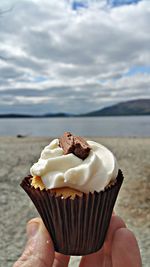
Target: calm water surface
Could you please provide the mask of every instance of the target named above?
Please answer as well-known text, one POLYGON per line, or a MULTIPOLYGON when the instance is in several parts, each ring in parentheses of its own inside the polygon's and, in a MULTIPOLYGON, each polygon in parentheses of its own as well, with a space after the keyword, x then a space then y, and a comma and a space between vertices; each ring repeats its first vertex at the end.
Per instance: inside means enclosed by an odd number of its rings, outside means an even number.
POLYGON ((22 118, 16 119, 0 119, 0 136, 15 136, 18 134, 33 136, 51 136, 49 137, 59 136, 65 131, 70 131, 76 134, 84 136, 119 136, 123 137, 127 136, 146 137, 150 136, 150 116, 123 116, 119 117, 102 117, 68 118, 54 118, 26 119, 22 118))

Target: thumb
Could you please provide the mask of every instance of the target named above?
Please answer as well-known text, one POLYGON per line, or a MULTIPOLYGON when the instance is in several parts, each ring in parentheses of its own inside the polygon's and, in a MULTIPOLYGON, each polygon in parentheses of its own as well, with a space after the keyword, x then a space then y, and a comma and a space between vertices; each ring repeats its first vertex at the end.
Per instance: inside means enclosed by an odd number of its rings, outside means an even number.
POLYGON ((53 263, 54 259, 54 249, 52 241, 41 219, 39 218, 35 218, 31 220, 30 220, 27 225, 27 234, 28 240, 25 249, 23 253, 16 263, 15 263, 13 267, 34 267, 32 266, 41 267, 51 267, 53 263))

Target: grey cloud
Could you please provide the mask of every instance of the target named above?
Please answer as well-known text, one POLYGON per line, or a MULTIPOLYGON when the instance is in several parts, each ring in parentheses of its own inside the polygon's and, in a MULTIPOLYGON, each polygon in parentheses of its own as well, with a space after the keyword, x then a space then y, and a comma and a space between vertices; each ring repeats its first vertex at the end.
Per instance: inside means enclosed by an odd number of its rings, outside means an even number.
POLYGON ((17 57, 10 60, 10 63, 15 67, 21 67, 23 69, 27 69, 32 70, 36 73, 37 72, 42 73, 42 63, 40 62, 35 61, 31 58, 28 56, 20 56, 22 57, 17 57))
POLYGON ((19 71, 15 69, 10 66, 11 67, 6 67, 0 68, 0 74, 2 78, 3 76, 3 79, 7 79, 12 78, 20 77, 22 73, 19 71))
MULTIPOLYGON (((40 100, 39 106, 41 111, 45 111, 53 108, 60 110, 61 107, 66 112, 70 110, 81 111, 90 108, 91 110, 109 103, 113 103, 121 99, 126 99, 142 95, 148 97, 150 80, 148 75, 141 78, 136 75, 132 77, 123 77, 123 74, 133 66, 140 65, 149 64, 150 60, 149 48, 150 38, 149 32, 150 14, 149 3, 143 0, 141 3, 133 8, 131 6, 127 9, 123 7, 107 11, 103 9, 98 8, 94 11, 89 8, 81 13, 75 12, 66 7, 66 2, 53 0, 49 1, 39 1, 23 1, 17 2, 11 11, 0 18, 1 27, 0 30, 0 56, 9 58, 7 61, 1 60, 4 64, 1 65, 0 70, 1 89, 0 93, 1 99, 5 100, 5 106, 9 100, 10 94, 14 102, 15 110, 22 109, 16 97, 24 97, 26 103, 27 97, 32 103, 32 97, 36 97, 40 100), (36 77, 42 77, 43 75, 46 81, 38 83, 36 77), (46 96, 51 106, 47 105, 42 98, 46 96), (59 86, 53 86, 59 82, 59 86), (53 98, 53 104, 50 98, 53 98)), ((33 102, 33 108, 26 104, 27 109, 36 112, 38 105, 33 102)))
MULTIPOLYGON (((21 88, 15 89, 9 88, 11 89, 0 90, 0 95, 9 95, 11 94, 13 96, 21 96, 28 97, 33 96, 37 97, 48 96, 58 97, 59 96, 67 97, 69 93, 68 92, 70 88, 70 87, 57 87, 53 88, 49 88, 40 90, 41 89, 34 89, 30 88, 26 89, 21 88)), ((71 90, 70 91, 71 93, 71 90)))

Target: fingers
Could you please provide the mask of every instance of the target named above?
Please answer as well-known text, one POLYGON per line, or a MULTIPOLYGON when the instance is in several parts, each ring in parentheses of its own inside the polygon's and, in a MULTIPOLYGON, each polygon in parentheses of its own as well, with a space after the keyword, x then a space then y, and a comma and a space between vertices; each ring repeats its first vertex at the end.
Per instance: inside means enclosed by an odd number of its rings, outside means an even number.
POLYGON ((122 266, 120 267, 140 267, 142 266, 140 253, 138 245, 136 239, 134 235, 130 230, 123 228, 119 229, 115 232, 115 233, 112 244, 112 266, 118 267, 122 266))
POLYGON ((25 248, 25 250, 22 255, 19 259, 14 265, 13 267, 34 267, 32 266, 39 267, 48 267, 52 266, 54 259, 54 251, 53 244, 49 235, 41 219, 39 218, 35 218, 28 222, 27 227, 27 233, 28 239, 27 244, 25 248))
POLYGON ((80 263, 79 267, 100 267, 104 260, 104 256, 103 247, 102 249, 95 253, 90 254, 86 256, 83 256, 80 263))
POLYGON ((114 213, 111 218, 110 224, 108 230, 105 241, 105 244, 109 244, 110 245, 113 239, 113 236, 116 231, 120 228, 126 228, 126 226, 124 222, 121 217, 117 216, 114 213))
POLYGON ((67 256, 56 252, 55 255, 54 264, 53 262, 53 267, 67 267, 70 259, 70 256, 67 256))
POLYGON ((98 252, 82 257, 81 264, 80 262, 80 267, 89 267, 93 266, 95 267, 99 267, 104 265, 109 266, 109 265, 111 261, 111 246, 113 238, 114 233, 119 229, 124 227, 124 228, 126 227, 124 221, 118 216, 116 216, 113 212, 113 215, 112 215, 109 227, 106 237, 105 242, 102 248, 98 252), (106 264, 107 262, 107 265, 106 264))

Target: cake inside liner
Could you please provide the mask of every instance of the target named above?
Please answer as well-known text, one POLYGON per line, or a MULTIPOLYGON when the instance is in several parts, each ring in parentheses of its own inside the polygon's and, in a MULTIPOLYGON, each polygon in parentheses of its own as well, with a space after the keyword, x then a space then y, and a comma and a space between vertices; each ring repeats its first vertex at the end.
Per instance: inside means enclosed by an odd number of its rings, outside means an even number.
MULTIPOLYGON (((66 187, 60 187, 62 188, 58 188, 48 189, 57 196, 60 196, 65 199, 69 197, 72 199, 74 199, 76 195, 81 197, 83 194, 83 192, 76 190, 72 188, 66 187)), ((45 186, 42 181, 41 177, 37 176, 35 176, 31 178, 31 187, 32 185, 35 189, 39 188, 41 190, 45 189, 48 190, 45 187, 45 186)))

